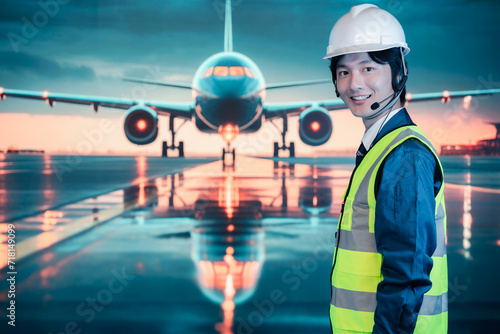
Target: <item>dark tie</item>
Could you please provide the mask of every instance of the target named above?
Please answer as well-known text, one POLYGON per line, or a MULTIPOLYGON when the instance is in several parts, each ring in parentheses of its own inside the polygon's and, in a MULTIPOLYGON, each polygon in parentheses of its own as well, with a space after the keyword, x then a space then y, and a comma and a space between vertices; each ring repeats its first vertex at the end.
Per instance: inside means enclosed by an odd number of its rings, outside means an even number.
POLYGON ((363 143, 361 143, 356 154, 356 166, 358 166, 362 160, 364 156, 367 152, 367 151, 363 143))

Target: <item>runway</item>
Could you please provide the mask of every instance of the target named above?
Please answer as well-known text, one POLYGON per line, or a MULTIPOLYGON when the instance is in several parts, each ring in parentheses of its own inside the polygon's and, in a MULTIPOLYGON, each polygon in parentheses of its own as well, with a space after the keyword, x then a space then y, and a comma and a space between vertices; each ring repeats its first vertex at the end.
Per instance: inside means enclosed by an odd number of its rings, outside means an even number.
MULTIPOLYGON (((353 167, 353 158, 304 158, 272 160, 238 156, 235 168, 221 168, 221 162, 213 159, 166 159, 146 157, 82 157, 72 170, 61 174, 62 163, 70 167, 65 156, 20 156, 4 155, 0 167, 0 213, 2 217, 2 254, 7 254, 7 222, 15 225, 17 259, 15 266, 15 328, 7 324, 9 282, 6 267, 0 275, 0 332, 29 333, 181 333, 329 333, 328 307, 330 296, 329 276, 341 199, 353 167)), ((500 297, 496 284, 500 279, 497 261, 500 257, 500 171, 500 158, 446 157, 443 161, 448 184, 445 192, 448 218, 449 303, 450 333, 475 333, 500 326, 500 297)))

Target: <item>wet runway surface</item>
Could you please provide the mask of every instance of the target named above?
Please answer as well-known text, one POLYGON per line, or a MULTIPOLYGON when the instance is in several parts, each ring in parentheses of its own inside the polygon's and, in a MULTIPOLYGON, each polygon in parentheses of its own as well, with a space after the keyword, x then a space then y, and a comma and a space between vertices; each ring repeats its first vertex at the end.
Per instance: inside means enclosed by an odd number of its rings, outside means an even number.
POLYGON ((29 216, 36 212, 43 212, 48 209, 94 196, 107 193, 113 190, 122 189, 133 184, 138 184, 142 179, 181 171, 182 169, 217 160, 213 158, 194 158, 188 159, 170 158, 167 163, 164 159, 153 157, 128 157, 84 156, 14 155, 0 153, 0 221, 9 221, 20 217, 29 216))
MULTIPOLYGON (((121 189, 106 185, 100 195, 86 200, 83 195, 42 213, 39 220, 25 216, 15 221, 17 234, 25 245, 49 241, 78 225, 91 226, 56 244, 16 263, 16 331, 7 325, 6 306, 9 287, 5 267, 0 276, 0 329, 20 333, 180 333, 301 333, 306 332, 329 333, 328 307, 330 296, 329 276, 341 199, 353 166, 351 158, 301 159, 274 162, 270 160, 239 157, 236 168, 221 169, 221 162, 206 163, 194 162, 191 169, 162 170, 162 159, 139 158, 123 182, 129 182, 121 189), (113 213, 109 221, 101 215, 115 207, 127 211, 120 215, 113 213)), ((445 190, 448 218, 449 300, 450 333, 477 333, 500 328, 500 295, 496 286, 500 278, 497 262, 500 257, 499 158, 447 158, 442 160, 450 183, 445 190)), ((104 164, 114 172, 124 165, 121 160, 109 160, 104 164)), ((11 214, 5 200, 0 203, 7 215, 11 214)), ((14 163, 1 168, 21 169, 14 163)), ((58 160, 41 156, 27 158, 58 160)), ((5 230, 1 242, 6 245, 5 230)), ((54 170, 47 165, 40 170, 54 170)))

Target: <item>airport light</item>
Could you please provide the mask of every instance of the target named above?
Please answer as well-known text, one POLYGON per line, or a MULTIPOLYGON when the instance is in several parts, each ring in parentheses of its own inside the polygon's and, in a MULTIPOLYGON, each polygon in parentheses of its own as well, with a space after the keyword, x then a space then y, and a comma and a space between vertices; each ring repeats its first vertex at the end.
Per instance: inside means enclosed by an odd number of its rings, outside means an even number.
POLYGON ((229 123, 219 128, 219 133, 222 137, 225 142, 229 144, 231 142, 235 139, 239 132, 239 128, 236 126, 232 124, 229 123))
POLYGON ((470 107, 472 99, 472 96, 470 95, 463 97, 463 102, 462 107, 466 110, 468 110, 470 107))
POLYGON ((446 91, 443 91, 443 96, 441 100, 443 104, 445 104, 449 103, 450 99, 450 92, 448 90, 444 90, 446 91))

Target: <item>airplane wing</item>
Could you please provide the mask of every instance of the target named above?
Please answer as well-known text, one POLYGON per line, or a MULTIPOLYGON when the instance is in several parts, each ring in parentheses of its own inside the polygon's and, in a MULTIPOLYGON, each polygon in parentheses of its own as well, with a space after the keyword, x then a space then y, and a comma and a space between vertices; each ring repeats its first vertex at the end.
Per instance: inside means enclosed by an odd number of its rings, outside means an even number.
POLYGON ((143 105, 153 108, 159 115, 169 115, 185 119, 191 119, 193 114, 194 106, 192 103, 157 101, 140 100, 128 98, 105 97, 71 94, 51 93, 47 91, 33 91, 6 89, 0 87, 0 99, 5 99, 6 96, 40 100, 45 100, 48 105, 52 106, 57 102, 86 105, 91 106, 96 113, 101 106, 104 107, 119 109, 128 109, 136 105, 143 105))
MULTIPOLYGON (((186 89, 190 89, 192 88, 191 84, 171 81, 155 80, 144 79, 132 78, 125 77, 121 80, 130 82, 141 83, 164 86, 171 87, 186 89)), ((271 84, 266 85, 266 90, 273 89, 292 87, 308 85, 320 84, 325 83, 330 83, 332 79, 320 79, 316 80, 312 80, 298 81, 279 83, 271 84)))
POLYGON ((156 85, 171 87, 186 89, 192 89, 192 88, 191 84, 171 81, 163 81, 143 79, 125 77, 121 79, 124 81, 139 83, 142 83, 156 85))
POLYGON ((318 79, 316 80, 310 80, 300 81, 288 82, 271 84, 267 84, 266 86, 266 90, 272 89, 283 88, 300 86, 326 83, 330 83, 333 81, 330 79, 318 79))
MULTIPOLYGON (((323 108, 329 111, 342 110, 347 108, 342 100, 337 98, 337 99, 318 101, 307 101, 283 103, 268 103, 263 107, 266 120, 271 120, 285 116, 297 116, 304 110, 311 107, 318 107, 323 108)), ((484 90, 474 90, 456 91, 452 92, 446 91, 440 92, 415 94, 407 93, 406 98, 408 103, 427 101, 436 100, 440 100, 444 103, 448 103, 450 99, 462 97, 464 98, 469 96, 488 95, 496 94, 500 93, 500 89, 486 89, 484 90)))
POLYGON ((291 117, 300 115, 301 112, 311 107, 321 107, 326 109, 330 111, 337 110, 342 110, 347 108, 344 103, 341 99, 333 99, 335 100, 317 101, 304 101, 300 102, 278 103, 266 103, 263 109, 264 109, 265 120, 271 120, 285 116, 291 116, 291 117))
POLYGON ((406 98, 408 102, 415 102, 435 100, 441 100, 443 103, 447 103, 452 98, 472 96, 497 94, 500 93, 500 89, 486 89, 484 90, 471 90, 459 91, 451 92, 447 91, 431 93, 425 93, 415 94, 407 93, 406 98))

